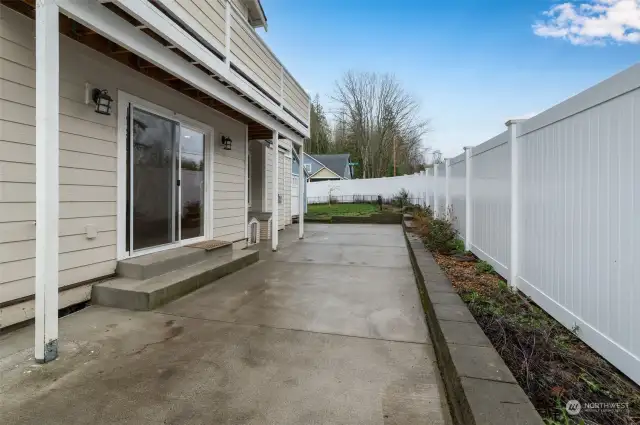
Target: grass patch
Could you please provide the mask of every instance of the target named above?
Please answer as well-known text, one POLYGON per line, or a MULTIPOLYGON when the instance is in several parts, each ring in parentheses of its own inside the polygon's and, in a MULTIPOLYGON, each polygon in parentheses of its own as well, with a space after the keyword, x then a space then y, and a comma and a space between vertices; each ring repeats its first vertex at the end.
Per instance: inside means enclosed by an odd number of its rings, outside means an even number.
POLYGON ((377 205, 364 203, 358 204, 344 204, 340 203, 338 204, 312 204, 308 205, 307 213, 305 215, 306 218, 321 219, 328 219, 334 216, 370 216, 378 211, 377 205))

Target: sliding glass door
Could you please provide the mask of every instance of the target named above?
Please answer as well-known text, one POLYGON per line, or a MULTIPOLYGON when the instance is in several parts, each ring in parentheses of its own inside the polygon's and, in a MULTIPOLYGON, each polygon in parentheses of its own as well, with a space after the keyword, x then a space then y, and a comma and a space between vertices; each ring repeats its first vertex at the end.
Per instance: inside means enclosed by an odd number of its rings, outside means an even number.
POLYGON ((206 146, 205 133, 190 127, 182 126, 180 122, 154 113, 130 104, 128 114, 127 139, 127 228, 126 249, 131 255, 165 246, 178 245, 185 241, 201 239, 205 236, 205 206, 206 146))
POLYGON ((205 175, 205 134, 183 126, 181 131, 180 158, 180 206, 181 210, 180 231, 180 240, 185 240, 204 237, 205 175))

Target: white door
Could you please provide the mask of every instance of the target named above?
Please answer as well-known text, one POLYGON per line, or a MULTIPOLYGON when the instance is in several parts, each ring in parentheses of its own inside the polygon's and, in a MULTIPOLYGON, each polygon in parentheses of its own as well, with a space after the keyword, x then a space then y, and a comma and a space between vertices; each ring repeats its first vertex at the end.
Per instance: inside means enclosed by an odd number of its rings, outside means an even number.
POLYGON ((291 211, 293 217, 299 216, 299 176, 292 173, 291 192, 291 211))

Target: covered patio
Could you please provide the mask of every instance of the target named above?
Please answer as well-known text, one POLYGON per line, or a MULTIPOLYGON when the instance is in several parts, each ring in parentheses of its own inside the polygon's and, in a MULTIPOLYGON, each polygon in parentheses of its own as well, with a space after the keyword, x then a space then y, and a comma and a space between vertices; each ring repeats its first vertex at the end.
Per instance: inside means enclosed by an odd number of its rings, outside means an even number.
POLYGON ((83 424, 280 424, 448 424, 448 411, 430 339, 424 319, 401 227, 397 225, 333 225, 309 224, 303 241, 293 227, 282 232, 279 252, 273 252, 270 246, 261 246, 262 261, 153 312, 135 312, 93 306, 61 319, 60 359, 48 365, 33 365, 32 327, 0 338, 0 422, 7 425, 48 423, 83 424))

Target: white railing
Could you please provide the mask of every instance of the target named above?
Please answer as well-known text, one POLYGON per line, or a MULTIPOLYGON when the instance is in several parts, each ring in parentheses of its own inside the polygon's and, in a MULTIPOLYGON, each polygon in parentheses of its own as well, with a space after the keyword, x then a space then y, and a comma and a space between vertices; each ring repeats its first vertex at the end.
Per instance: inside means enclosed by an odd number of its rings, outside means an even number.
POLYGON ((264 41, 247 22, 245 17, 230 2, 231 14, 229 48, 231 62, 268 92, 270 96, 301 120, 306 123, 310 101, 307 93, 286 69, 264 41))
MULTIPOLYGON (((640 382, 640 190, 640 69, 639 64, 526 121, 510 121, 505 132, 438 166, 436 174, 430 169, 424 179, 419 178, 427 192, 426 201, 441 216, 450 211, 456 228, 467 245, 478 257, 490 263, 513 287, 521 291, 637 383, 640 382)), ((316 187, 326 193, 330 185, 338 185, 338 194, 361 193, 370 185, 375 192, 394 193, 408 186, 407 179, 385 179, 386 185, 370 184, 371 180, 309 183, 309 197, 313 196, 316 187)), ((420 188, 410 189, 419 194, 420 188)))
POLYGON ((251 79, 250 83, 255 84, 260 92, 257 101, 269 102, 281 108, 284 116, 289 115, 298 122, 309 125, 309 117, 310 99, 308 94, 284 66, 269 47, 248 22, 244 12, 240 11, 232 1, 223 0, 161 0, 163 7, 185 24, 205 42, 223 55, 227 64, 233 68, 240 77, 251 79))

